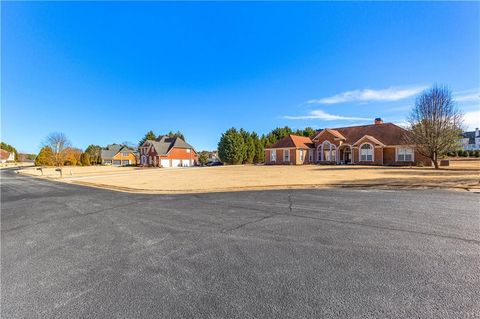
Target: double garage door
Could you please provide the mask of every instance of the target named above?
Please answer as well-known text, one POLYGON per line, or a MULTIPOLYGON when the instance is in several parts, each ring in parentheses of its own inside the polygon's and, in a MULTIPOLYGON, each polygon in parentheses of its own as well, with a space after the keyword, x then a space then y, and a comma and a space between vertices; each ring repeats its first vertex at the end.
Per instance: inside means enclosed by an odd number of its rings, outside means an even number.
POLYGON ((170 160, 168 159, 161 159, 161 163, 160 163, 162 167, 187 167, 191 166, 190 164, 190 160, 186 160, 174 159, 171 160, 171 166, 170 164, 170 160))

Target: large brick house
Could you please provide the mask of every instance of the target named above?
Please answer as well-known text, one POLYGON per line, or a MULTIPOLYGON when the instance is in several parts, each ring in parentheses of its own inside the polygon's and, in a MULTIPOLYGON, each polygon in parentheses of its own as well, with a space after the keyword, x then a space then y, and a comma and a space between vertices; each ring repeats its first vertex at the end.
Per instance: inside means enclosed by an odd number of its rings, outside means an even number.
POLYGON ((125 145, 117 144, 109 144, 106 148, 102 149, 101 154, 102 165, 133 165, 137 164, 137 155, 135 150, 125 145))
POLYGON ((146 140, 140 147, 140 164, 144 166, 165 167, 185 167, 197 165, 198 161, 198 157, 197 153, 193 147, 178 137, 162 136, 155 140, 146 140))
POLYGON ((378 117, 373 125, 368 125, 345 127, 319 130, 316 135, 311 138, 290 135, 266 147, 266 164, 305 164, 309 163, 330 164, 388 165, 411 165, 415 163, 431 166, 430 160, 418 153, 413 145, 408 144, 406 137, 407 131, 393 123, 385 123, 378 117))

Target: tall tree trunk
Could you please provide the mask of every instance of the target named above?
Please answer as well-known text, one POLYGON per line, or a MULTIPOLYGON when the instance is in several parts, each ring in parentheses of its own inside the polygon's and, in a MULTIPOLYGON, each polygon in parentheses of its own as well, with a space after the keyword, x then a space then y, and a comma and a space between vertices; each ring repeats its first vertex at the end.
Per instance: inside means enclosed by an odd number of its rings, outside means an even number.
POLYGON ((432 159, 435 169, 439 169, 438 158, 438 156, 436 152, 434 152, 433 157, 433 161, 432 159))

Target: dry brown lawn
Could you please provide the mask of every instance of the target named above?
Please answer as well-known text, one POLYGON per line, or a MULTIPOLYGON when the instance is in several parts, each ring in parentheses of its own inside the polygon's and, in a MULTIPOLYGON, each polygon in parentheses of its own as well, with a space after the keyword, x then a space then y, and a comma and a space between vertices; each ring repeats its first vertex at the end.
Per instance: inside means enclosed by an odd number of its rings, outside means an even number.
MULTIPOLYGON (((445 188, 471 190, 476 191, 480 190, 480 160, 458 160, 450 162, 452 166, 438 170, 432 168, 410 167, 337 166, 306 165, 302 166, 255 166, 251 165, 187 168, 175 168, 171 169, 99 166, 93 167, 63 167, 63 177, 53 168, 43 169, 43 178, 53 179, 65 182, 132 192, 155 193, 174 193, 213 192, 266 189, 310 188, 329 187, 386 187, 409 188, 445 188)), ((20 172, 26 174, 40 176, 41 172, 33 168, 27 168, 20 172)))

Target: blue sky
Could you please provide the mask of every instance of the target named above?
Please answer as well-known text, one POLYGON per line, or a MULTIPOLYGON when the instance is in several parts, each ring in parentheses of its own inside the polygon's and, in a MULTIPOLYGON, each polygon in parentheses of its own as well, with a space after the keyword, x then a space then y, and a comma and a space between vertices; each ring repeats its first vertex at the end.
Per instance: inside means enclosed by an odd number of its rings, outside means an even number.
POLYGON ((423 3, 271 2, 210 2, 145 2, 141 3, 119 2, 61 2, 39 3, 1 2, 1 138, 21 151, 37 152, 48 132, 63 131, 77 147, 84 148, 90 144, 105 145, 114 142, 130 141, 136 143, 150 128, 157 133, 180 130, 197 149, 215 149, 222 132, 232 126, 265 133, 278 126, 325 128, 371 123, 376 116, 395 123, 403 123, 417 93, 434 83, 448 85, 454 93, 459 105, 466 115, 466 125, 470 130, 480 125, 480 2, 461 3, 431 2, 423 3))

